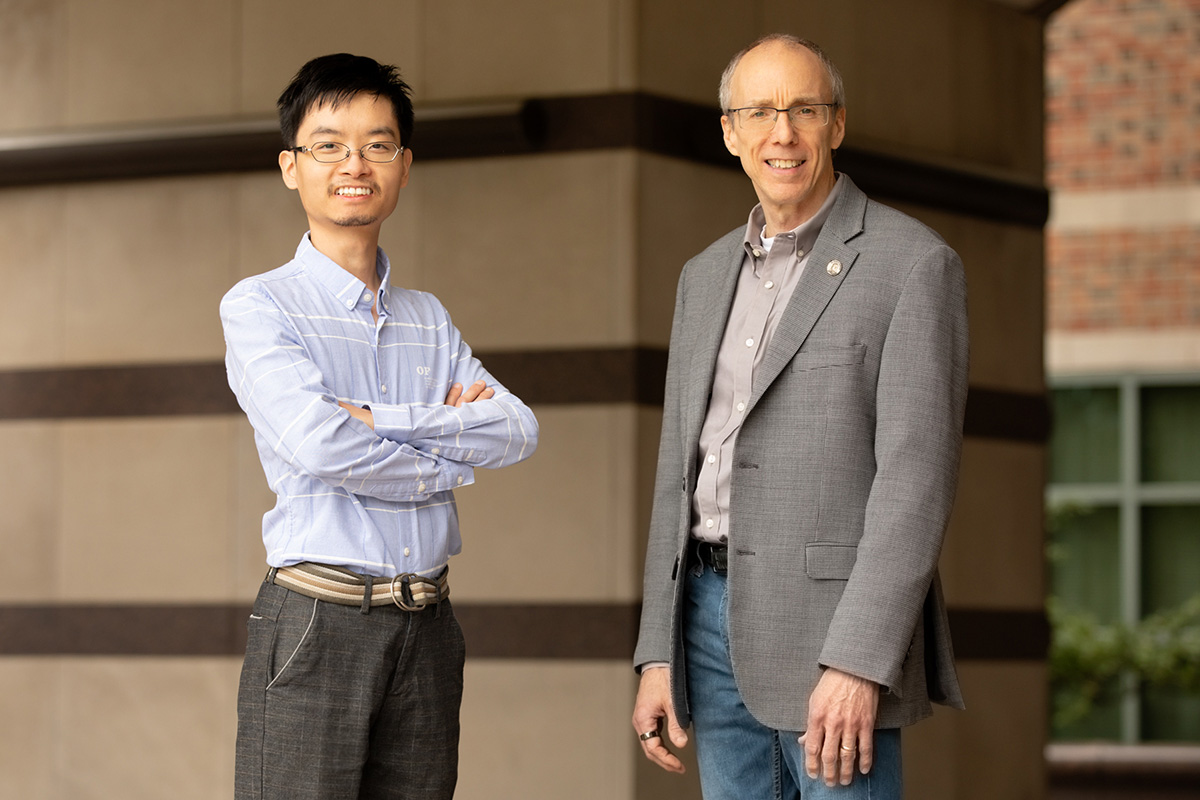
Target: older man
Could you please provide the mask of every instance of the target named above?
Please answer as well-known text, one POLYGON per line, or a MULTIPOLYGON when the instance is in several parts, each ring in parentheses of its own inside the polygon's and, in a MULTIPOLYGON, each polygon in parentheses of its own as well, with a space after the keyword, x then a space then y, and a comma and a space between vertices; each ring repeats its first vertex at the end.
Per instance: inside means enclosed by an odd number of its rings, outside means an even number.
POLYGON ((687 263, 679 281, 671 340, 665 408, 645 577, 643 614, 635 662, 642 676, 632 721, 647 757, 669 771, 684 769, 667 744, 685 746, 689 721, 694 730, 701 779, 706 799, 900 797, 900 727, 929 716, 931 701, 962 707, 936 567, 956 487, 967 379, 965 284, 961 261, 937 234, 915 220, 868 199, 833 163, 845 132, 845 101, 839 72, 816 44, 781 34, 758 40, 733 58, 720 83, 724 141, 749 176, 759 201, 746 223, 687 263))

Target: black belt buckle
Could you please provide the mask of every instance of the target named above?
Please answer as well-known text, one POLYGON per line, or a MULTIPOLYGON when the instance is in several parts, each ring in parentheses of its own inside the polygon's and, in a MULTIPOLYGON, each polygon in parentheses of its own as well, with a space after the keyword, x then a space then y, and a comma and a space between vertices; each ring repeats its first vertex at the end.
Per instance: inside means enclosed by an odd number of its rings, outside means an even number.
POLYGON ((728 547, 723 544, 715 544, 703 541, 696 541, 694 551, 699 561, 713 570, 716 574, 726 574, 728 569, 728 547))

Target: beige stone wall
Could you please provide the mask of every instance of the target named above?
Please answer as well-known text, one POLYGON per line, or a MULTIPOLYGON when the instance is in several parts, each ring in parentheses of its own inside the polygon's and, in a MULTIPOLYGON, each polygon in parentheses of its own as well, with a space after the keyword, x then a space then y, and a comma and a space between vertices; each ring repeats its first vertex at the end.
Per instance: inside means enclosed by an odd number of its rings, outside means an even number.
MULTIPOLYGON (((414 88, 418 108, 638 89, 715 105, 715 83, 729 55, 760 33, 785 28, 819 40, 843 67, 849 94, 849 143, 915 158, 967 165, 1041 181, 1040 22, 986 0, 830 0, 810 3, 653 0, 403 0, 330 4, 301 0, 210 0, 204 4, 118 0, 0 0, 0 137, 270 117, 276 94, 307 57, 346 49, 398 64, 414 88)), ((477 351, 666 345, 677 272, 686 258, 743 221, 754 197, 740 173, 628 149, 423 162, 418 137, 412 179, 383 235, 398 284, 436 292, 477 351)), ((0 189, 0 370, 216 361, 224 357, 216 303, 236 280, 286 262, 305 226, 299 203, 270 172, 0 189)), ((249 603, 264 570, 257 521, 270 502, 244 417, 214 416, 0 422, 0 551, 9 567, 0 604, 249 603)), ((238 657, 0 657, 0 800, 214 798, 231 794, 238 657)), ((460 493, 465 549, 455 563, 454 597, 462 602, 627 603, 637 601, 659 413, 633 404, 537 406, 543 438, 537 457, 460 493), (513 592, 511 575, 537 575, 513 592)), ((459 798, 597 799, 698 797, 693 779, 675 781, 647 771, 627 726, 635 682, 625 661, 473 660, 468 663, 459 798)), ((911 797, 970 799, 1040 797, 1044 679, 1038 663, 973 662, 963 665, 970 713, 939 715, 907 739, 911 797)), ((944 563, 949 601, 962 607, 1040 609, 1040 446, 972 439, 966 447, 961 497, 944 563)), ((911 207, 961 250, 970 272, 973 386, 1041 392, 1041 233, 911 207)))

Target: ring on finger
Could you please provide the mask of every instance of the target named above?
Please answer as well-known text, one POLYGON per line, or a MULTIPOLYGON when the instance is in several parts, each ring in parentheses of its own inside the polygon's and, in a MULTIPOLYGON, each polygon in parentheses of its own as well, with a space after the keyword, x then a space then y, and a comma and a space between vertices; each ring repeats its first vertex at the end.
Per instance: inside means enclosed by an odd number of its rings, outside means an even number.
POLYGON ((643 742, 645 742, 655 738, 662 738, 660 733, 656 728, 639 734, 639 739, 643 742))
POLYGON ((840 750, 844 752, 855 752, 856 748, 852 746, 847 746, 844 744, 840 745, 840 750))

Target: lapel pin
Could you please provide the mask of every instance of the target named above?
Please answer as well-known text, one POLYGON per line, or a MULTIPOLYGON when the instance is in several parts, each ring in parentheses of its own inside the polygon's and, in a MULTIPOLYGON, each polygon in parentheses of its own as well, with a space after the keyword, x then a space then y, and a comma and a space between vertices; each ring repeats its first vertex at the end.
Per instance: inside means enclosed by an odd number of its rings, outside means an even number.
POLYGON ((841 272, 842 266, 841 262, 835 259, 830 261, 827 265, 827 273, 832 276, 836 276, 841 272))

